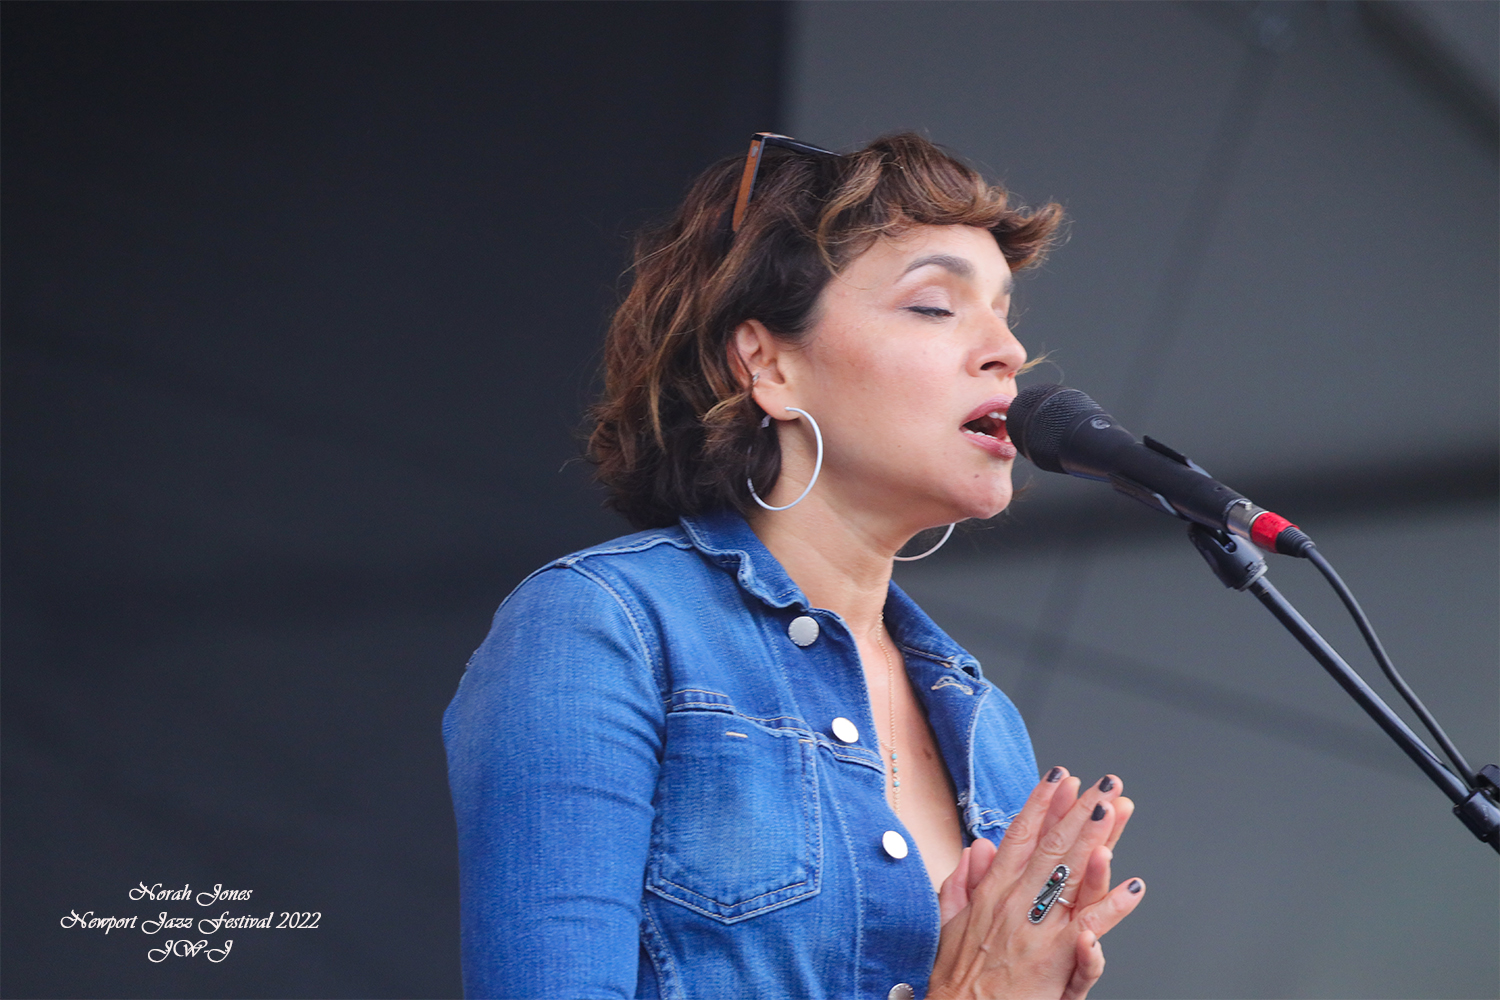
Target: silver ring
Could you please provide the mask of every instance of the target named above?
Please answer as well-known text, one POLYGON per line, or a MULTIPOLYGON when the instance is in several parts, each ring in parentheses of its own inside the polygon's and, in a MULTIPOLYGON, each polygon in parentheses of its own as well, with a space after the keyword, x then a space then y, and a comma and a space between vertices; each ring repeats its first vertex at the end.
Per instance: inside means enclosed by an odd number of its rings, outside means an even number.
POLYGON ((1028 920, 1034 924, 1040 923, 1060 897, 1070 876, 1070 868, 1064 864, 1059 864, 1053 870, 1028 912, 1028 920))

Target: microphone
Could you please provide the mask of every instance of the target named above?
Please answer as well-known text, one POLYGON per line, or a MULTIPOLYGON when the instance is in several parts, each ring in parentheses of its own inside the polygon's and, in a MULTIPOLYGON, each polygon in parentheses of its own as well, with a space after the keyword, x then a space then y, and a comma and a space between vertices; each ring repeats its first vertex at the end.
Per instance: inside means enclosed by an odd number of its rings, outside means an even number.
POLYGON ((1007 431, 1018 451, 1040 469, 1109 483, 1114 489, 1165 513, 1246 539, 1263 550, 1305 558, 1313 541, 1286 518, 1264 509, 1220 483, 1185 456, 1147 436, 1141 443, 1082 391, 1053 384, 1039 384, 1023 388, 1007 410, 1007 431))

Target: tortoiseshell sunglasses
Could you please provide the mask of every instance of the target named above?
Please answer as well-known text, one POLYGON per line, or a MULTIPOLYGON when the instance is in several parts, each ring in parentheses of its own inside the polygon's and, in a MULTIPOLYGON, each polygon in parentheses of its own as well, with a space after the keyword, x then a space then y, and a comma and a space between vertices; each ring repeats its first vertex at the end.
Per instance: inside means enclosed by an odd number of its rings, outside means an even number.
POLYGON ((764 147, 770 145, 808 154, 838 156, 838 153, 800 142, 787 136, 766 132, 753 135, 747 156, 731 221, 731 232, 738 233, 752 197, 758 175, 764 147))

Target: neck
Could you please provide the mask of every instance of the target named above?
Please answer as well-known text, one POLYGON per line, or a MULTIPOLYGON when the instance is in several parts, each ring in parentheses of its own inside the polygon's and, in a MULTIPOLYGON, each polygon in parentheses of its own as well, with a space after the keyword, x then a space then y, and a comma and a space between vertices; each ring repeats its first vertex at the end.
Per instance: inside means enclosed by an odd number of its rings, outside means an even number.
POLYGON ((750 526, 812 605, 839 614, 857 636, 867 634, 880 621, 887 595, 896 544, 882 532, 854 518, 840 514, 811 497, 791 510, 774 512, 758 511, 750 517, 750 526))

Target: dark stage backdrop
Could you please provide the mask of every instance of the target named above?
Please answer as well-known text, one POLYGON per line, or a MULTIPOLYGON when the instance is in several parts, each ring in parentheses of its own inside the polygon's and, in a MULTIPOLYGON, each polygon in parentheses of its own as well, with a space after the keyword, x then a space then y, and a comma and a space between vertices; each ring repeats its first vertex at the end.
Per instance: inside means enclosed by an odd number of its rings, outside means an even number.
MULTIPOLYGON (((751 131, 777 127, 783 10, 778 4, 525 4, 469 5, 6 4, 3 11, 4 357, 3 993, 7 996, 452 996, 460 993, 455 847, 438 720, 496 604, 538 562, 621 531, 576 456, 603 328, 622 282, 630 230, 666 212, 703 165, 743 149, 751 131), (232 913, 319 913, 317 928, 141 933, 141 920, 232 913), (131 898, 145 887, 251 890, 250 900, 213 905, 131 898), (206 938, 229 956, 148 958, 165 940, 206 938), (135 929, 111 932, 61 926, 70 913, 139 918, 135 929)), ((579 849, 610 850, 610 830, 578 830, 579 849)))

